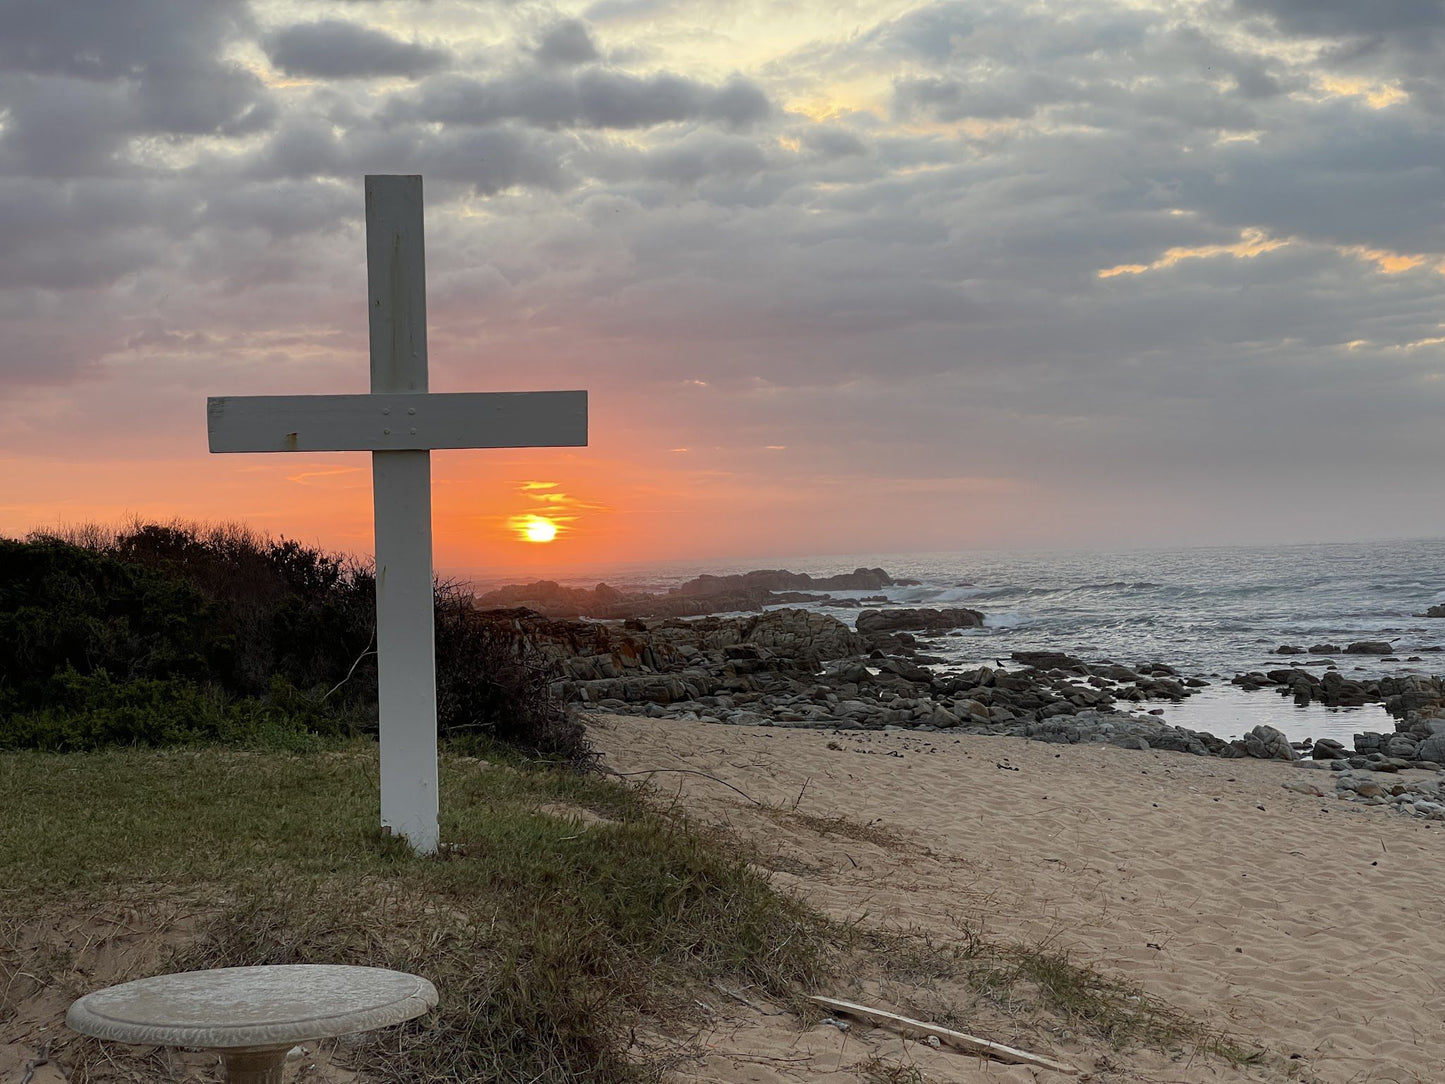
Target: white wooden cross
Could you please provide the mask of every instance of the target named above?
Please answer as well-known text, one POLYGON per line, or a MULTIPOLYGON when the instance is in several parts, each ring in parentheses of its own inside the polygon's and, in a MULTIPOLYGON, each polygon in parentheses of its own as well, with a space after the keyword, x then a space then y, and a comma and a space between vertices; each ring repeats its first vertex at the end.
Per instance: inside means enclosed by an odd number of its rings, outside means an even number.
POLYGON ((216 397, 207 399, 210 452, 300 452, 368 450, 372 452, 375 530, 382 826, 407 838, 419 852, 434 853, 438 842, 438 788, 430 473, 430 449, 581 446, 587 445, 587 395, 586 391, 428 394, 421 176, 366 176, 365 183, 370 330, 371 394, 351 395, 216 397))

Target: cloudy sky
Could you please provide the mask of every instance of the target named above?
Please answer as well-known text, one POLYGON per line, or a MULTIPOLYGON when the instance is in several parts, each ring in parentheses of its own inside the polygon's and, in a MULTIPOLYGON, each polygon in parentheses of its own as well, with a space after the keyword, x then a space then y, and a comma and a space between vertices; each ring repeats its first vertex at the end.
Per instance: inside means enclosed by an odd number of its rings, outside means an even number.
POLYGON ((793 0, 537 0, 0 0, 0 533, 133 515, 229 520, 354 551, 370 550, 369 463, 364 455, 208 456, 204 397, 367 390, 363 174, 425 176, 432 390, 590 389, 592 446, 582 450, 437 453, 434 463, 439 562, 448 568, 579 568, 620 562, 1005 546, 1138 545, 1445 535, 1445 0, 793 0), (561 526, 551 545, 520 542, 513 523, 535 513, 561 526))

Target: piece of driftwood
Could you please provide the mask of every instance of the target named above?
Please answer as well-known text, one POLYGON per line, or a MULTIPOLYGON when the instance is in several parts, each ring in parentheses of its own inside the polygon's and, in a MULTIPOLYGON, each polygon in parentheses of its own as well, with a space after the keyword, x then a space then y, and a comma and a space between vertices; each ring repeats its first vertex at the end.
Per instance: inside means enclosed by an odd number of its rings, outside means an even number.
POLYGON ((811 996, 810 1000, 836 1013, 845 1013, 898 1031, 911 1037, 934 1036, 941 1042, 957 1049, 1010 1063, 1030 1065, 1070 1075, 1078 1075, 1079 1069, 1047 1058, 936 1025, 916 1020, 886 1011, 824 996, 811 996))

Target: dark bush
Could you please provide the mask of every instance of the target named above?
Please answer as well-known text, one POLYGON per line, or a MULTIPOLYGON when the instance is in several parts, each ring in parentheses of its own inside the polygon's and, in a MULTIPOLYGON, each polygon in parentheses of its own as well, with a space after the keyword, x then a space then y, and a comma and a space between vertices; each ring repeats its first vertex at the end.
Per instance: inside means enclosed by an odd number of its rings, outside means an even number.
POLYGON ((236 659, 227 685, 246 695, 265 695, 274 676, 281 675, 298 688, 330 687, 348 673, 358 656, 364 659, 348 683, 347 695, 375 698, 375 666, 364 658, 374 627, 374 576, 367 565, 286 539, 270 540, 234 524, 211 527, 177 524, 138 525, 116 535, 103 552, 124 562, 140 565, 186 583, 215 603, 224 630, 236 646, 236 659))
POLYGON ((169 744, 197 741, 252 741, 267 734, 287 740, 292 733, 335 734, 375 728, 374 581, 368 568, 286 540, 264 540, 241 528, 139 525, 117 533, 91 529, 79 533, 80 546, 53 535, 33 535, 25 543, 0 539, 0 746, 75 749, 108 744, 169 744))
POLYGON ((215 608, 189 584, 115 559, 52 540, 24 544, 0 538, 0 691, 15 705, 46 707, 54 675, 70 670, 83 675, 104 671, 119 681, 166 677, 226 682, 234 663, 234 643, 226 634, 215 608))
POLYGON ((273 702, 228 696, 219 686, 180 679, 145 678, 115 683, 104 670, 84 676, 72 670, 52 676, 46 707, 7 713, 0 729, 0 748, 32 748, 53 751, 77 751, 112 745, 180 745, 213 742, 301 748, 315 735, 340 733, 345 725, 334 716, 289 711, 273 702))
POLYGON ((557 676, 555 669, 537 658, 519 637, 472 607, 470 598, 454 588, 438 588, 436 599, 437 698, 439 730, 444 737, 455 739, 481 738, 513 746, 554 761, 584 766, 592 761, 593 753, 583 726, 570 707, 551 691, 557 676))
MULTIPOLYGON (((263 735, 338 734, 376 728, 375 582, 368 566, 286 540, 268 540, 238 526, 133 525, 116 533, 89 527, 63 537, 33 534, 25 543, 0 539, 0 747, 79 749, 111 744, 171 744, 201 741, 252 741, 263 735)), ((462 591, 439 587, 436 597, 439 728, 443 737, 501 742, 550 760, 583 765, 591 758, 583 726, 551 691, 554 675, 505 629, 477 614, 462 591)))

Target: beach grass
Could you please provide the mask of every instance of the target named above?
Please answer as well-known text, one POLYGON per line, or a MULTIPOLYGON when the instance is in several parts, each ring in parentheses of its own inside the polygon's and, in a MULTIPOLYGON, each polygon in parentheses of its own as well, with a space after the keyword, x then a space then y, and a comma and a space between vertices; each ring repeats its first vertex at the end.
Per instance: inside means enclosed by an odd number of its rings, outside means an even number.
MULTIPOLYGON (((521 770, 475 757, 444 757, 443 854, 426 859, 378 830, 376 746, 342 743, 317 753, 288 755, 220 749, 108 750, 84 754, 13 753, 0 756, 0 785, 10 798, 0 850, 0 917, 12 930, 46 912, 84 913, 102 903, 155 898, 187 899, 202 921, 154 970, 271 963, 361 963, 413 971, 431 978, 442 993, 439 1009, 397 1033, 381 1033, 353 1052, 350 1061, 391 1078, 622 1082, 651 1078, 658 1068, 628 1053, 628 1036, 644 1019, 687 1018, 687 990, 723 975, 779 996, 819 980, 831 938, 828 923, 770 889, 741 856, 692 832, 678 811, 659 811, 638 790, 590 773, 521 770)), ((75 1080, 105 1079, 114 1054, 78 1042, 75 1080)), ((42 982, 46 960, 29 959, 21 970, 42 982)), ((50 959, 51 976, 63 975, 74 960, 50 959)), ((30 983, 10 983, 7 1000, 23 996, 30 983)))
POLYGON ((1048 942, 1033 944, 999 942, 984 937, 965 921, 954 937, 940 938, 925 930, 883 931, 853 931, 870 958, 881 962, 883 974, 911 989, 930 1022, 966 1032, 971 1028, 972 1010, 980 1002, 1015 1020, 1041 1016, 1050 1020, 1055 1034, 1076 1031, 1116 1051, 1139 1045, 1166 1050, 1186 1050, 1219 1058, 1235 1066, 1257 1063, 1267 1053, 1149 996, 1142 988, 1107 975, 1097 967, 1077 961, 1070 953, 1048 942), (921 991, 954 990, 953 997, 929 997, 921 991))
MULTIPOLYGON (((846 991, 850 977, 875 973, 915 991, 914 1004, 936 1023, 969 1031, 981 1005, 1033 1026, 1041 1016, 1097 1046, 1190 1048, 1243 1064, 1257 1054, 1049 947, 997 944, 962 922, 954 937, 921 931, 885 932, 832 922, 768 885, 756 850, 734 834, 689 821, 677 802, 594 771, 534 767, 500 748, 442 757, 442 852, 425 858, 379 830, 377 750, 373 743, 332 741, 303 752, 211 747, 0 753, 0 786, 8 796, 0 847, 0 966, 5 983, 0 1020, 46 985, 71 999, 94 987, 81 952, 70 945, 28 943, 15 932, 45 921, 120 908, 142 926, 186 928, 143 968, 110 980, 183 969, 270 963, 362 963, 410 971, 431 978, 442 994, 438 1010, 400 1029, 373 1034, 347 1050, 344 1061, 383 1080, 655 1081, 687 1046, 699 993, 724 982, 793 1010, 801 1025, 818 1019, 799 994, 846 991)), ((155 1052, 125 1053, 70 1036, 56 1048, 79 1084, 158 1074, 155 1052)), ((794 821, 818 834, 895 843, 886 827, 780 809, 766 817, 794 821)), ((876 1062, 863 1079, 922 1080, 911 1067, 876 1062)))

